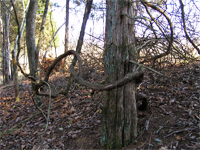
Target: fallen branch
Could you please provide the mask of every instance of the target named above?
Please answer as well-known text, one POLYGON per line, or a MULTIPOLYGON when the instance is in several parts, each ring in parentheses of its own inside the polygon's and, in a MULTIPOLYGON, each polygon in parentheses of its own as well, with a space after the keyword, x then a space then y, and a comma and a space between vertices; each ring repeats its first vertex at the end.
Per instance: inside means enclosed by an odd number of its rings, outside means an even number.
POLYGON ((183 0, 179 0, 181 9, 182 18, 183 26, 186 37, 193 46, 198 52, 199 55, 200 53, 200 49, 198 47, 193 41, 190 37, 188 33, 187 34, 187 29, 185 19, 184 5, 182 1, 183 0))
POLYGON ((135 64, 136 64, 140 66, 142 66, 151 71, 161 76, 165 77, 170 78, 170 76, 167 76, 149 67, 144 65, 142 65, 134 61, 130 60, 128 61, 135 64))
POLYGON ((168 137, 176 133, 179 133, 185 131, 191 131, 199 128, 197 127, 195 128, 187 128, 180 130, 174 131, 171 133, 163 137, 164 138, 168 137))
POLYGON ((170 19, 163 10, 156 6, 150 3, 145 0, 141 0, 141 2, 144 6, 148 14, 155 23, 166 39, 169 43, 167 50, 167 51, 161 54, 155 56, 151 58, 147 59, 143 61, 142 62, 142 63, 151 61, 151 60, 155 61, 157 59, 165 56, 169 54, 170 53, 174 38, 173 36, 174 30, 173 32, 173 27, 172 23, 170 19), (156 20, 151 14, 148 8, 149 7, 150 7, 163 15, 164 15, 164 16, 166 19, 170 27, 170 38, 168 38, 168 37, 162 29, 161 27, 156 20))

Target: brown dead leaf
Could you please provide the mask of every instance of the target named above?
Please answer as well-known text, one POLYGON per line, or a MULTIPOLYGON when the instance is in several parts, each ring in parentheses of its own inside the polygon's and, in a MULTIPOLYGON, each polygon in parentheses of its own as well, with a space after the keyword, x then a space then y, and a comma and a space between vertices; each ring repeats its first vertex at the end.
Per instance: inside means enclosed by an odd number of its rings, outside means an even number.
POLYGON ((22 132, 21 131, 21 136, 24 137, 28 134, 27 133, 26 131, 22 132))
POLYGON ((56 100, 59 100, 63 97, 57 97, 56 100))
POLYGON ((18 129, 14 131, 13 134, 15 137, 20 131, 20 129, 18 129))
POLYGON ((164 99, 163 97, 159 96, 155 97, 161 102, 159 103, 163 103, 164 99))
POLYGON ((66 117, 68 115, 65 113, 60 114, 61 117, 66 117))
POLYGON ((179 140, 182 138, 178 135, 177 137, 176 135, 176 139, 179 140))
POLYGON ((85 99, 85 97, 80 97, 78 98, 80 101, 85 99))
POLYGON ((51 118, 55 118, 55 115, 51 114, 50 116, 51 118))
POLYGON ((26 146, 27 145, 21 145, 21 149, 24 149, 26 146))
POLYGON ((36 131, 33 133, 34 135, 38 134, 38 131, 36 131))
POLYGON ((27 116, 22 116, 22 120, 28 119, 27 118, 27 116))
POLYGON ((78 121, 76 120, 72 120, 73 123, 76 123, 78 121))
POLYGON ((63 107, 63 108, 67 108, 69 105, 67 102, 63 107))
POLYGON ((15 114, 13 117, 12 115, 12 119, 14 119, 14 121, 17 117, 15 114))
POLYGON ((41 117, 37 120, 39 121, 43 119, 43 117, 41 117))
POLYGON ((77 111, 76 110, 73 106, 70 110, 73 112, 77 111))
POLYGON ((75 112, 77 110, 73 107, 71 107, 71 109, 66 112, 67 114, 68 115, 69 115, 75 112))
POLYGON ((4 137, 7 138, 8 136, 8 134, 5 134, 4 137))
POLYGON ((68 115, 72 114, 72 110, 69 110, 66 112, 67 114, 68 115))
POLYGON ((88 107, 87 106, 86 111, 89 111, 91 108, 92 107, 88 107))
POLYGON ((50 131, 46 132, 46 134, 48 135, 52 132, 50 131))

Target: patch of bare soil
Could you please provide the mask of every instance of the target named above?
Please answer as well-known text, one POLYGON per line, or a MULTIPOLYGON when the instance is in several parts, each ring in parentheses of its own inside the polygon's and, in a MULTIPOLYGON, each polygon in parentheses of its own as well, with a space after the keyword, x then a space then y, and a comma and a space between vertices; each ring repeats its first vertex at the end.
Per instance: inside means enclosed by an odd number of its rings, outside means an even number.
MULTIPOLYGON (((100 137, 101 114, 102 104, 101 100, 103 94, 99 92, 91 96, 91 90, 76 83, 71 88, 67 97, 61 96, 55 99, 51 99, 51 110, 49 124, 44 135, 43 135, 46 125, 46 118, 35 108, 31 97, 33 94, 31 90, 30 82, 24 80, 20 85, 21 95, 20 93, 21 102, 15 102, 14 95, 14 90, 12 86, 0 86, 0 149, 38 149, 41 144, 41 139, 43 139, 43 149, 104 149, 99 143, 100 137)), ((196 64, 192 65, 170 67, 163 69, 162 73, 170 77, 171 78, 162 77, 152 72, 146 71, 144 81, 138 87, 138 93, 143 93, 147 95, 149 99, 149 107, 144 111, 138 111, 138 136, 135 142, 122 149, 131 149, 135 148, 144 149, 200 149, 200 103, 200 66, 196 64)), ((66 85, 66 81, 69 77, 64 77, 58 74, 54 74, 51 78, 52 92, 56 91, 66 85)), ((41 107, 46 115, 49 101, 49 98, 41 97, 42 105, 41 107)), ((91 81, 91 82, 96 81, 94 77, 91 81)))

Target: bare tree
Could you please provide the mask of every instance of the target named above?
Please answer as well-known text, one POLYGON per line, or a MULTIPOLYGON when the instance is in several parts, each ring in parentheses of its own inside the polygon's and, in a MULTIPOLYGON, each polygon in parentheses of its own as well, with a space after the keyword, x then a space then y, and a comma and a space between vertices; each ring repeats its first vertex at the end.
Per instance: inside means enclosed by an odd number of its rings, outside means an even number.
MULTIPOLYGON (((35 23, 37 8, 38 4, 38 0, 31 0, 29 5, 29 9, 27 13, 26 20, 26 39, 28 55, 29 63, 30 75, 34 77, 36 77, 36 70, 38 65, 37 62, 39 62, 35 59, 38 59, 36 51, 35 36, 35 23)), ((32 83, 32 86, 35 91, 35 85, 36 84, 32 83)))
POLYGON ((9 33, 9 27, 10 13, 10 9, 11 7, 10 2, 5 2, 4 0, 2 1, 1 2, 1 13, 2 17, 3 31, 3 45, 2 49, 3 59, 3 69, 4 83, 9 83, 11 78, 10 61, 10 50, 9 33))

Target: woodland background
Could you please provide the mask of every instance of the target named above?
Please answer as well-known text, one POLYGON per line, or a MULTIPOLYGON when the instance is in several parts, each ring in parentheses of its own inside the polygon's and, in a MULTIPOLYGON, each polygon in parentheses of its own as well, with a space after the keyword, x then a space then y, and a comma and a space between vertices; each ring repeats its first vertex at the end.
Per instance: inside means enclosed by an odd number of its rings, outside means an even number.
MULTIPOLYGON (((34 8, 34 3, 36 0, 31 1, 25 0, 1 0, 0 35, 0 43, 1 47, 0 62, 0 149, 37 149, 41 148, 78 149, 101 149, 110 147, 103 147, 100 142, 101 136, 102 109, 105 104, 105 91, 95 89, 91 86, 82 85, 80 82, 71 78, 72 74, 70 66, 75 58, 67 53, 76 55, 79 61, 77 54, 69 50, 74 50, 79 53, 82 60, 82 66, 83 72, 82 77, 85 81, 97 85, 105 84, 105 47, 104 47, 106 23, 106 1, 102 0, 98 1, 84 0, 66 0, 65 6, 60 6, 58 1, 38 0, 38 4, 34 22, 28 17, 30 8, 34 8), (62 26, 57 26, 53 13, 54 10, 66 10, 65 14, 65 18, 62 26), (29 27, 31 24, 35 26, 34 36, 29 27), (59 60, 60 54, 66 54, 67 57, 59 60), (64 40, 59 34, 60 29, 65 35, 64 40), (32 47, 35 51, 32 55, 28 51, 32 47), (91 11, 87 8, 92 1, 91 11), (52 65, 55 61, 59 61, 56 65, 52 65), (74 20, 78 21, 71 24, 74 20), (69 16, 78 16, 72 18, 69 16), (31 65, 31 59, 34 65, 31 65)), ((125 148, 158 149, 187 148, 191 149, 200 148, 200 136, 199 132, 200 124, 200 117, 199 113, 200 101, 200 68, 199 64, 200 44, 200 8, 200 4, 198 0, 181 0, 177 1, 165 0, 158 0, 142 1, 132 1, 136 10, 134 19, 135 43, 136 51, 135 55, 138 68, 142 67, 146 69, 141 83, 137 84, 137 93, 144 93, 149 101, 148 107, 142 111, 138 111, 138 136, 130 143, 121 147, 125 148), (173 37, 173 43, 169 42, 172 35, 173 37), (170 29, 170 24, 173 28, 173 35, 170 29), (171 23, 166 19, 165 14, 171 23)), ((78 63, 75 64, 74 69, 76 73, 80 73, 78 63)))

